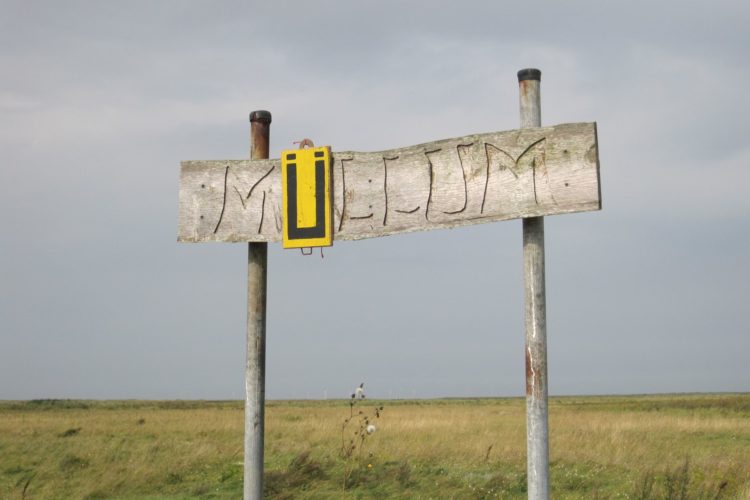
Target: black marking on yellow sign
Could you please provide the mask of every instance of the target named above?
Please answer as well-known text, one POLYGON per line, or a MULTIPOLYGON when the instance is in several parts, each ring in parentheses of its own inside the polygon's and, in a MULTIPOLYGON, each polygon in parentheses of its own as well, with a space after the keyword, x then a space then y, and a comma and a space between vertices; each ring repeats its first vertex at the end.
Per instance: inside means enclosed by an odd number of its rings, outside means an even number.
POLYGON ((284 248, 300 248, 320 246, 330 246, 332 242, 332 210, 330 181, 330 149, 326 147, 297 150, 293 152, 282 152, 282 195, 284 220, 283 243, 284 248))

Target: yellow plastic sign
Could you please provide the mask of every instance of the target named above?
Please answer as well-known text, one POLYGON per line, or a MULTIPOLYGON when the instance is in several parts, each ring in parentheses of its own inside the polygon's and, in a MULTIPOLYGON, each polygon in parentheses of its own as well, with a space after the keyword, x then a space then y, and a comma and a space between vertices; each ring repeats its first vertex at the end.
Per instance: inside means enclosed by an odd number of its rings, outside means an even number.
POLYGON ((333 241, 331 187, 331 157, 330 146, 282 151, 282 169, 283 248, 301 248, 331 246, 333 241))

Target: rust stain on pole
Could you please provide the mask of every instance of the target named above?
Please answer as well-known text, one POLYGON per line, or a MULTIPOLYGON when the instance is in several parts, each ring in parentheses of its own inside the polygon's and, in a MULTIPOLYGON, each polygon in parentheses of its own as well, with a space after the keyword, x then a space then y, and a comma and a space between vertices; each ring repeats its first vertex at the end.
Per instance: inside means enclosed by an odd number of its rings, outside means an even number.
POLYGON ((528 348, 525 351, 525 358, 526 380, 526 395, 532 395, 533 379, 532 381, 533 376, 533 372, 531 364, 532 361, 530 351, 528 348))
POLYGON ((249 118, 251 123, 251 146, 250 155, 251 159, 265 159, 269 158, 269 146, 270 126, 272 118, 270 112, 263 110, 258 110, 251 113, 249 118))
POLYGON ((531 347, 527 347, 526 350, 525 362, 526 374, 526 395, 535 398, 539 398, 543 396, 541 389, 542 388, 544 375, 543 371, 535 368, 536 360, 532 353, 531 347))
MULTIPOLYGON (((541 79, 541 71, 533 68, 526 68, 528 69, 523 69, 518 72, 519 90, 522 108, 526 107, 528 108, 524 101, 530 97, 536 96, 537 100, 539 95, 538 93, 539 83, 541 79)), ((537 106, 530 106, 537 109, 529 111, 536 111, 539 107, 537 102, 537 106)), ((532 125, 522 125, 522 127, 527 127, 532 125)), ((534 126, 541 126, 541 123, 540 123, 534 126)))
POLYGON ((519 82, 519 89, 520 97, 525 99, 528 95, 529 89, 529 82, 526 80, 524 80, 519 82))

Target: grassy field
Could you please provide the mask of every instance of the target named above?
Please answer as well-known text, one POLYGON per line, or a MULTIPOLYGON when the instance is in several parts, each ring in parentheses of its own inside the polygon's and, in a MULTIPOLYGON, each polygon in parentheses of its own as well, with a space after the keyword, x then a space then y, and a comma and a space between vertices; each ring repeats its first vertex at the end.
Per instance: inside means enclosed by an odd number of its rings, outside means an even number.
MULTIPOLYGON (((341 429, 351 410, 348 401, 280 401, 267 404, 266 445, 266 495, 270 498, 525 498, 525 402, 521 398, 411 401, 361 401, 354 408, 354 419, 341 429), (373 434, 359 433, 363 415, 378 428, 373 434), (379 419, 374 412, 382 406, 379 419)), ((176 402, 39 400, 23 402, 0 402, 0 498, 242 498, 242 404, 238 402, 176 402)), ((750 498, 750 394, 607 397, 559 397, 549 401, 552 498, 750 498)))

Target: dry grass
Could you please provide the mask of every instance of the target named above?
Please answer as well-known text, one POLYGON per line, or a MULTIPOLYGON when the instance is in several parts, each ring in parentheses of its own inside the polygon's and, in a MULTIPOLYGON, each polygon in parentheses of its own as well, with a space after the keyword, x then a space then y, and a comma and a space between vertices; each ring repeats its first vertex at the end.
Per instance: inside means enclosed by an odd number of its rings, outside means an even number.
MULTIPOLYGON (((66 402, 0 403, 0 498, 234 498, 241 496, 243 411, 241 403, 66 402)), ((411 402, 376 402, 386 406, 375 433, 367 438, 362 461, 341 458, 341 423, 350 411, 346 401, 310 402, 270 402, 267 409, 266 446, 267 494, 277 498, 336 497, 430 497, 523 498, 525 494, 525 407, 522 399, 472 399, 411 402), (342 479, 348 466, 354 469, 345 491, 342 479)), ((750 395, 599 398, 553 398, 550 407, 552 488, 555 498, 750 498, 750 395)), ((365 402, 363 410, 371 409, 375 402, 365 402)))

